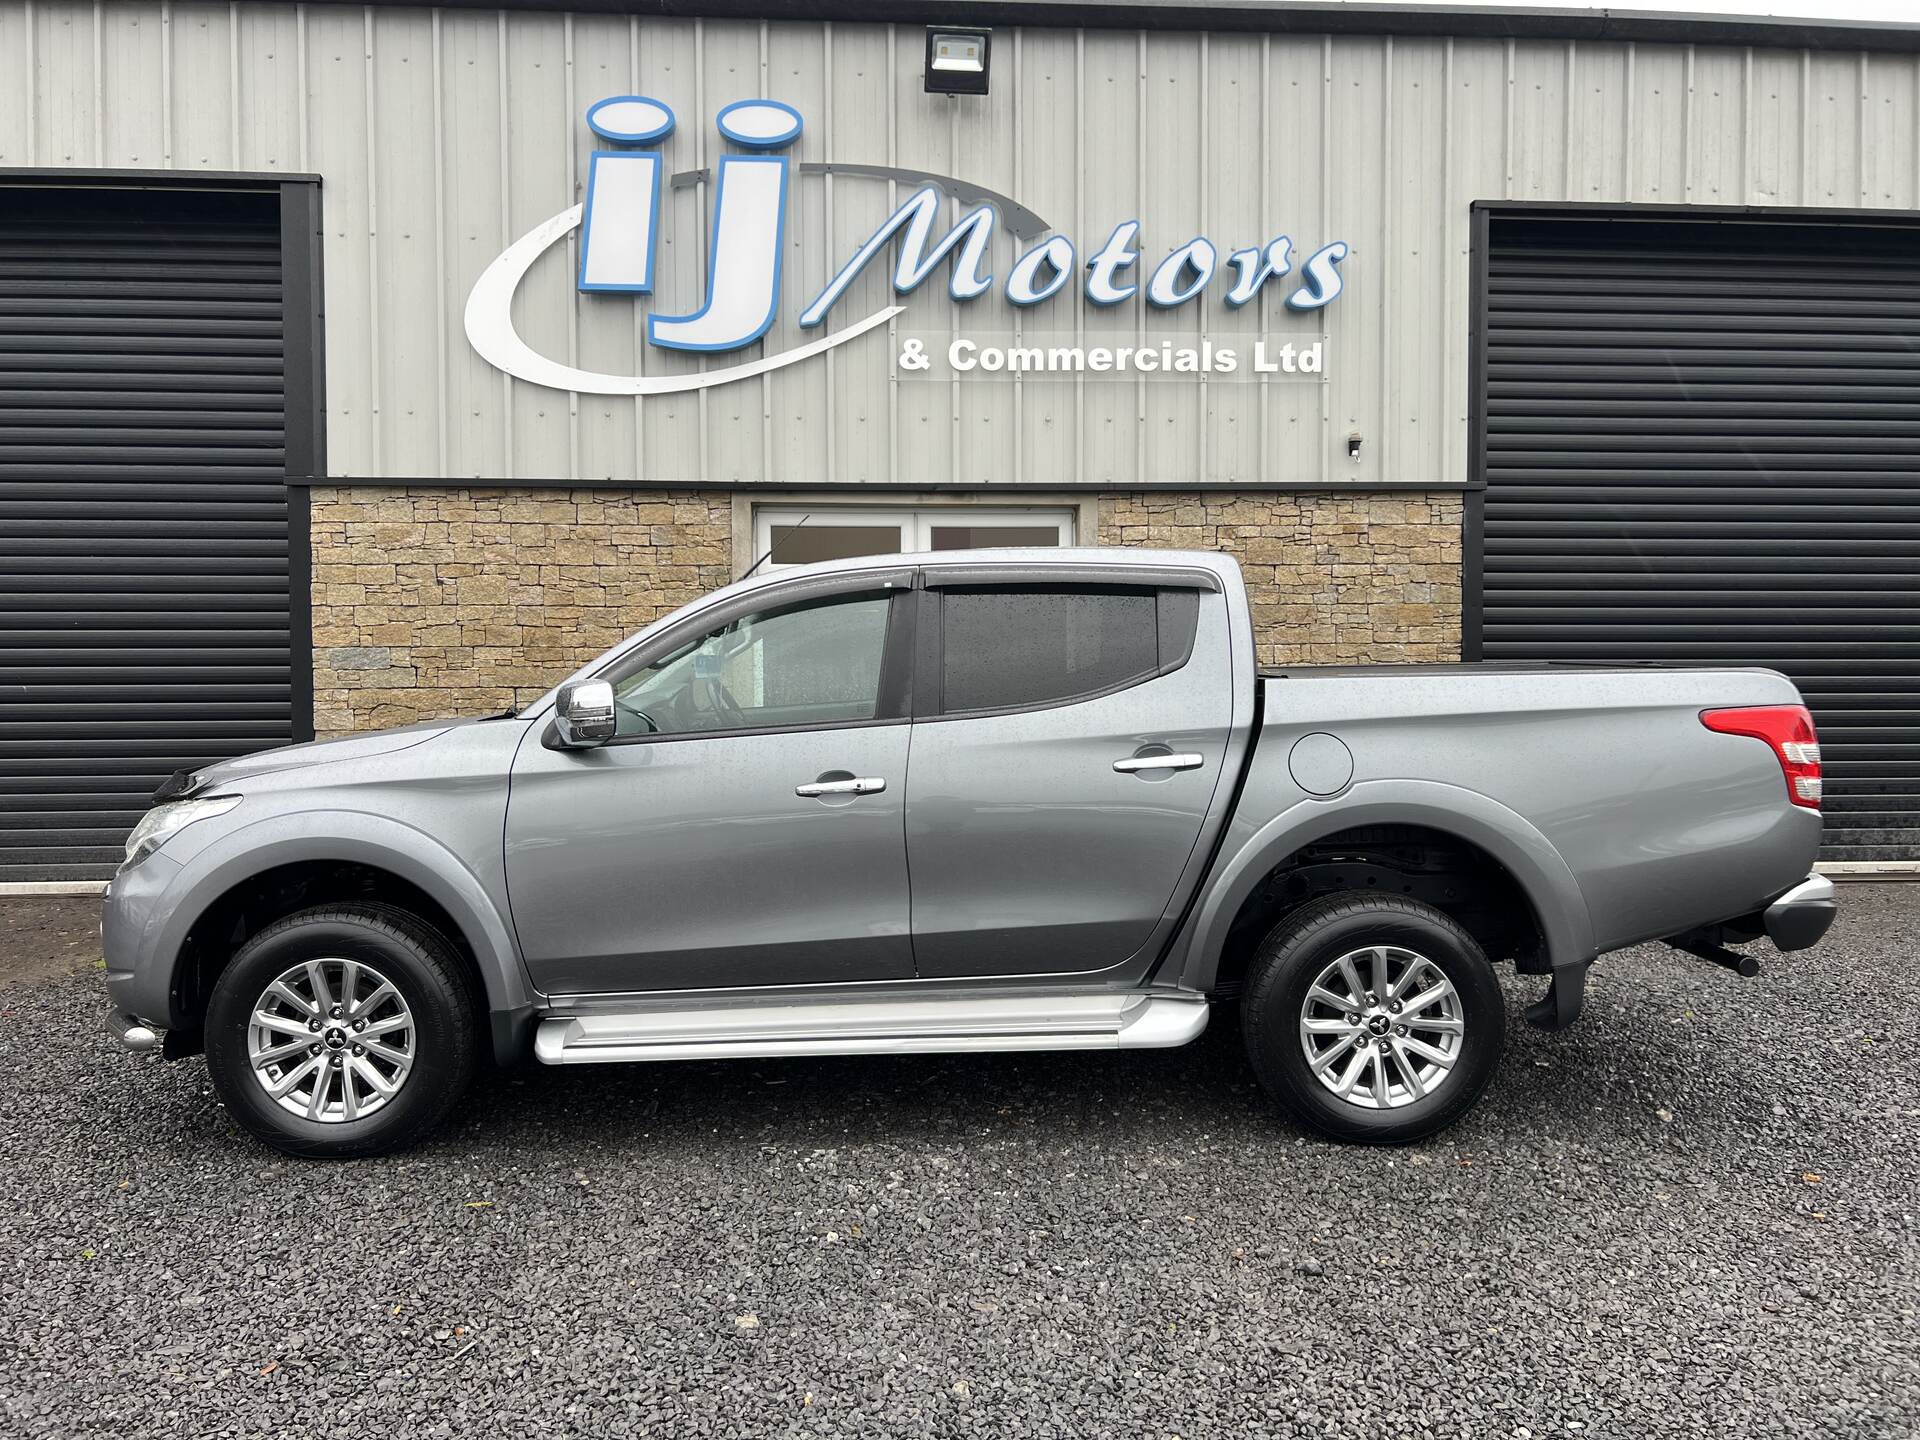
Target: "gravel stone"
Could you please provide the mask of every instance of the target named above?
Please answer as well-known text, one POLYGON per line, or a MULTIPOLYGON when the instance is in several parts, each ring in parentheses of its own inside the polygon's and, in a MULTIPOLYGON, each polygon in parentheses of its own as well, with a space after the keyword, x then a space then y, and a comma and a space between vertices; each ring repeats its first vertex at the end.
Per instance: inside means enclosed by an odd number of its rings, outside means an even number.
POLYGON ((1907 1437, 1920 1430, 1920 986, 1915 983, 1920 887, 1848 886, 1837 931, 1817 950, 1767 959, 1754 981, 1652 946, 1602 960, 1580 1025, 1558 1037, 1530 1030, 1518 1015, 1542 981, 1512 983, 1506 1063, 1478 1109, 1450 1133, 1405 1150, 1346 1148, 1309 1138, 1265 1103, 1240 1055, 1230 1013, 1193 1048, 1148 1053, 753 1061, 522 1071, 487 1076, 436 1140, 396 1158, 335 1164, 288 1162, 243 1136, 212 1095, 203 1063, 124 1054, 104 1034, 91 901, 0 904, 0 1435, 13 1436, 651 1436, 1434 1437, 1907 1437))

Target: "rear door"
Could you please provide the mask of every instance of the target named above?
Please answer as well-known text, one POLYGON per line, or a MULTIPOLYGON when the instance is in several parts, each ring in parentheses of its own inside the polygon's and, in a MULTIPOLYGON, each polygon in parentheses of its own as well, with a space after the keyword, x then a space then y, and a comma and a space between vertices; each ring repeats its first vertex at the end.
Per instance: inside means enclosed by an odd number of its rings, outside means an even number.
POLYGON ((1226 604, 1211 580, 1100 584, 1044 577, 1000 582, 987 568, 929 569, 922 603, 907 814, 907 841, 916 970, 923 978, 1093 972, 1151 958, 1149 946, 1200 838, 1232 730, 1233 688, 1226 604))

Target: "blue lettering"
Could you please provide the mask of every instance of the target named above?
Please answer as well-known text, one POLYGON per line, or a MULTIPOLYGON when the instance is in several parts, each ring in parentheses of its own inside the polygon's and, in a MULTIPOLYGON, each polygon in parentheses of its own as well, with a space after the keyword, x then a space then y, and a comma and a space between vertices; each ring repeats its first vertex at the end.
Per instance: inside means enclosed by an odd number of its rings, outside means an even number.
POLYGON ((1343 282, 1337 268, 1338 264, 1348 256, 1348 245, 1342 241, 1334 241, 1324 246, 1308 259, 1303 271, 1306 283, 1292 293, 1286 302, 1289 308, 1299 311, 1319 309, 1328 304, 1342 292, 1343 282))
POLYGON ((1282 235, 1270 242, 1264 249, 1256 247, 1235 251, 1229 257, 1229 264, 1239 273, 1224 302, 1232 308, 1239 308, 1254 300, 1268 280, 1282 278, 1291 271, 1290 253, 1291 245, 1290 237, 1282 235))
POLYGON ((1141 226, 1137 220, 1129 220, 1117 226, 1108 239, 1088 260, 1089 275, 1086 286, 1087 297, 1092 303, 1103 306, 1121 303, 1136 293, 1137 285, 1118 285, 1116 278, 1120 272, 1133 266, 1140 256, 1132 247, 1141 226))
POLYGON ((990 206, 980 205, 961 218, 933 248, 927 248, 941 207, 939 190, 929 185, 911 197, 866 241, 817 298, 802 311, 799 324, 807 329, 819 326, 834 303, 894 236, 904 231, 893 281, 896 291, 907 294, 923 282, 941 260, 954 253, 949 290, 955 301, 975 298, 991 286, 991 276, 982 273, 996 220, 990 206))

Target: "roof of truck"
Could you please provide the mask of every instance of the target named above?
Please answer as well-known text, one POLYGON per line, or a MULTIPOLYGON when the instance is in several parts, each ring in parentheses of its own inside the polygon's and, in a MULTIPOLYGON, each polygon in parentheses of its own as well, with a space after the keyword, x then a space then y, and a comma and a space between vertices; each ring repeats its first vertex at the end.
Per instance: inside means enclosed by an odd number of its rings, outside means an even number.
POLYGON ((1237 562, 1222 552, 1114 546, 1074 546, 1066 547, 1008 547, 879 554, 782 567, 762 574, 786 578, 806 574, 837 574, 869 569, 890 569, 908 567, 991 565, 1000 564, 1092 564, 1146 568, 1185 567, 1202 568, 1221 574, 1237 569, 1237 562))

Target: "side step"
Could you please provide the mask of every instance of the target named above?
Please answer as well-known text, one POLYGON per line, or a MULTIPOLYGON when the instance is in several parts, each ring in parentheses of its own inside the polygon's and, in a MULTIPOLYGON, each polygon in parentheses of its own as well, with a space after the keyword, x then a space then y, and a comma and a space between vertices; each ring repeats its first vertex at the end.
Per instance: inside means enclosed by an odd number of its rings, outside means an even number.
POLYGON ((538 1026, 535 1052, 543 1064, 564 1064, 775 1056, 1157 1048, 1181 1045, 1200 1035, 1208 1020, 1208 1003, 1202 998, 1125 992, 1093 995, 1027 994, 939 999, 878 999, 846 1002, 640 1010, 550 1017, 538 1026))

